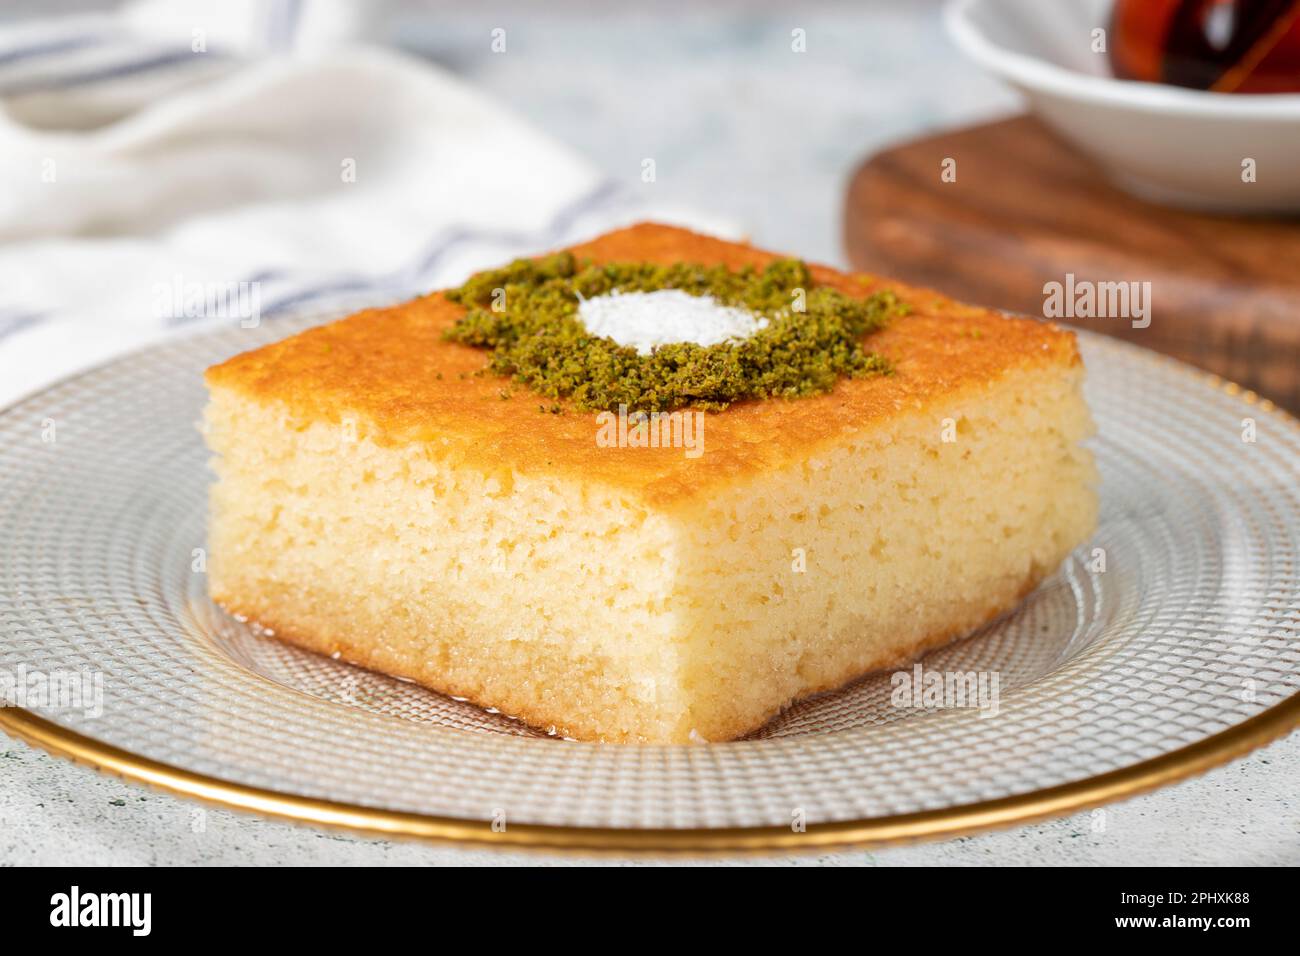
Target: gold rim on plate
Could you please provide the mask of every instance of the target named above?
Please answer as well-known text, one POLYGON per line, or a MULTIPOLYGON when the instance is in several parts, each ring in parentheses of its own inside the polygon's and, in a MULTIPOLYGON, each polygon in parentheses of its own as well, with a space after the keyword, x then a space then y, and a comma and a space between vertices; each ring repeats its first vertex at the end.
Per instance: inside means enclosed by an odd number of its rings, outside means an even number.
POLYGON ((393 811, 294 795, 225 781, 142 757, 70 730, 20 708, 0 708, 0 729, 41 750, 131 781, 226 808, 381 837, 396 837, 484 848, 619 854, 707 854, 818 851, 888 846, 970 834, 1057 817, 1139 795, 1196 776, 1276 740, 1300 726, 1300 692, 1246 721, 1185 747, 1133 765, 1079 781, 1019 795, 929 811, 808 826, 803 833, 784 827, 696 829, 619 829, 513 824, 497 832, 489 822, 393 811))

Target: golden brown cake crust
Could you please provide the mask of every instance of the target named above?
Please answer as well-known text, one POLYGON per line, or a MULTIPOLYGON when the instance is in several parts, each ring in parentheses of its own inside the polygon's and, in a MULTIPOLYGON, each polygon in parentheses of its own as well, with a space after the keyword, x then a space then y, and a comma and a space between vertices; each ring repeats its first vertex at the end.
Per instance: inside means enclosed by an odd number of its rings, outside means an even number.
MULTIPOLYGON (((678 448, 638 448, 619 454, 597 445, 595 416, 569 410, 560 415, 538 413, 538 405, 550 401, 491 373, 473 376, 488 360, 484 351, 442 340, 442 333, 463 311, 437 292, 398 306, 370 310, 235 357, 207 371, 208 385, 233 389, 257 400, 281 402, 293 419, 307 422, 356 416, 359 429, 380 444, 425 443, 429 454, 485 469, 579 476, 662 506, 694 497, 724 484, 791 463, 841 438, 846 430, 877 423, 901 411, 919 409, 964 389, 984 389, 1011 368, 1080 362, 1073 334, 1045 322, 1008 316, 953 301, 934 292, 815 265, 815 280, 856 296, 891 287, 913 310, 869 338, 867 347, 888 357, 896 369, 891 376, 841 381, 832 392, 803 398, 742 403, 706 417, 704 455, 690 459, 678 448), (513 397, 500 397, 508 385, 513 397)), ((600 262, 629 261, 724 263, 731 267, 763 265, 778 255, 659 224, 640 224, 572 248, 575 254, 600 262)))

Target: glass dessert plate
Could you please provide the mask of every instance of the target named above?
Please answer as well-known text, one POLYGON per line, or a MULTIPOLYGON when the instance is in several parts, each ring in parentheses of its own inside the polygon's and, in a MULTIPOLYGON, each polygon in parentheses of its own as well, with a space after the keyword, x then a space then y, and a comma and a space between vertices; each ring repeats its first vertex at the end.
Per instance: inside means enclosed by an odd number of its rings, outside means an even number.
POLYGON ((1300 424, 1248 392, 1146 351, 1081 331, 1102 481, 1100 526, 1095 536, 1014 612, 922 660, 923 674, 980 676, 998 695, 984 707, 902 706, 888 672, 802 702, 744 741, 691 746, 645 747, 569 742, 420 687, 288 647, 225 614, 207 599, 203 566, 208 457, 196 428, 204 398, 201 370, 231 355, 337 316, 318 312, 168 341, 54 385, 0 413, 0 676, 25 689, 24 706, 0 707, 0 728, 36 746, 160 788, 237 808, 360 831, 485 845, 629 853, 821 849, 944 836, 1073 812, 1182 779, 1246 752, 1300 725, 1300 424), (83 676, 103 694, 58 702, 33 690, 40 681, 83 676))

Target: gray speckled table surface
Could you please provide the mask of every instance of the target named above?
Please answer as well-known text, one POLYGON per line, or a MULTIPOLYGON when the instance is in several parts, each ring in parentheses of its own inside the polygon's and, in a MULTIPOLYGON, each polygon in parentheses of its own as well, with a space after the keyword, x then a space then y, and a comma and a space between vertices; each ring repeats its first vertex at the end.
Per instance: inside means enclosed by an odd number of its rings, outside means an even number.
MULTIPOLYGON (((195 804, 111 779, 0 738, 0 863, 8 865, 48 864, 85 865, 260 865, 497 865, 527 863, 573 865, 588 862, 580 858, 525 856, 359 838, 213 809, 198 812, 195 804)), ((1296 787, 1300 766, 1300 738, 1293 737, 1202 777, 1107 809, 1102 820, 1088 814, 1000 832, 930 844, 831 855, 739 860, 732 865, 881 865, 1287 865, 1300 864, 1300 810, 1296 787)))
MULTIPOLYGON (((755 241, 840 264, 839 214, 846 180, 860 157, 893 140, 1014 110, 1015 98, 962 62, 943 36, 934 2, 852 3, 813 3, 793 12, 768 4, 665 5, 611 13, 590 1, 548 4, 545 15, 518 3, 420 18, 398 3, 375 28, 377 33, 450 66, 594 160, 614 176, 636 181, 642 157, 656 157, 659 188, 674 201, 719 213, 746 225, 755 241), (488 55, 482 37, 503 22, 512 30, 509 56, 488 55), (792 55, 788 37, 795 26, 807 30, 808 52, 792 55)), ((108 778, 39 753, 0 735, 0 864, 421 864, 492 865, 522 862, 571 865, 583 859, 511 855, 365 839, 211 809, 108 778)), ((969 838, 876 851, 736 862, 800 865, 1135 864, 1300 864, 1300 736, 1295 735, 1208 775, 1107 809, 1102 819, 1086 815, 969 838)))

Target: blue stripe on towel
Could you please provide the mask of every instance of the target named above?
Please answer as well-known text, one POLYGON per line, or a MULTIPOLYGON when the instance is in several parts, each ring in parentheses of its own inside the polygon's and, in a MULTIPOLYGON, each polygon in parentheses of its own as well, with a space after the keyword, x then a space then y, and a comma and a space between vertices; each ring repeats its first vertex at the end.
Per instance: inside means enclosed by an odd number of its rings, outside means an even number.
POLYGON ((298 27, 301 13, 301 5, 299 0, 277 0, 272 15, 269 19, 268 48, 278 53, 292 50, 298 27))
POLYGON ((24 95, 32 93, 63 89, 85 84, 115 79, 185 62, 199 56, 209 57, 217 54, 210 53, 197 53, 187 50, 160 54, 145 59, 119 63, 58 77, 49 77, 27 82, 2 84, 4 96, 24 95))
MULTIPOLYGON (((519 247, 522 252, 557 243, 581 217, 613 201, 625 201, 630 195, 614 181, 607 180, 559 210, 546 225, 536 230, 500 230, 462 226, 447 227, 408 265, 389 274, 375 277, 336 275, 329 279, 298 288, 263 306, 261 310, 263 317, 273 318, 314 300, 329 296, 351 293, 373 293, 379 298, 389 300, 414 293, 419 287, 420 278, 428 273, 454 248, 469 242, 485 242, 519 247)), ((47 319, 47 314, 13 312, 8 314, 0 308, 0 340, 47 319)), ((293 274, 279 269, 262 269, 242 281, 246 283, 292 284, 293 274)), ((181 315, 166 320, 166 326, 182 326, 202 317, 181 315)))
POLYGON ((613 180, 605 180, 594 189, 558 211, 549 223, 537 231, 497 230, 460 226, 447 227, 413 263, 388 275, 372 278, 337 278, 323 285, 307 287, 263 307, 263 314, 272 315, 328 294, 367 290, 386 291, 393 296, 412 293, 416 290, 419 278, 429 273, 454 248, 468 242, 487 242, 533 249, 558 241, 581 217, 611 201, 627 198, 627 192, 613 180))
POLYGON ((39 324, 46 317, 39 313, 11 313, 6 315, 0 313, 0 341, 13 335, 25 329, 39 324))
POLYGON ((0 51, 0 67, 32 58, 84 49, 102 43, 104 38, 98 35, 86 35, 52 40, 46 40, 29 46, 0 51))

